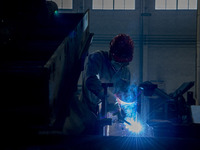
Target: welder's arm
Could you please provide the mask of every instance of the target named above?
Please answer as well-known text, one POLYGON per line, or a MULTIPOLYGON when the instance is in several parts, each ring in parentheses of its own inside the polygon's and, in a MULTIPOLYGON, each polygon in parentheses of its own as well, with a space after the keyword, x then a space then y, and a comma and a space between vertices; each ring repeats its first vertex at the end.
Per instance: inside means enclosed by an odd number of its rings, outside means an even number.
POLYGON ((100 81, 98 76, 102 67, 102 60, 103 62, 101 55, 97 53, 96 53, 92 55, 89 55, 85 65, 86 69, 85 67, 86 73, 86 79, 85 83, 87 88, 100 99, 102 100, 104 97, 104 90, 101 84, 101 81, 100 81))
POLYGON ((107 99, 108 103, 108 104, 115 105, 117 101, 116 100, 116 96, 108 89, 107 93, 108 95, 107 99))
MULTIPOLYGON (((85 65, 86 75, 86 85, 88 89, 100 99, 102 100, 105 98, 104 91, 104 87, 103 89, 102 84, 99 78, 99 74, 101 74, 102 68, 102 62, 104 62, 105 61, 101 54, 100 53, 96 53, 92 55, 90 55, 89 54, 88 59, 85 65)), ((108 104, 113 104, 113 106, 116 102, 116 99, 113 93, 108 89, 107 94, 107 98, 108 104)), ((106 73, 105 71, 104 73, 106 73)))
MULTIPOLYGON (((121 108, 120 107, 116 100, 116 97, 108 88, 107 93, 107 99, 108 105, 107 103, 108 108, 108 112, 109 111, 116 113, 114 114, 117 115, 119 120, 123 122, 124 119, 126 115, 125 114, 121 108)), ((88 89, 94 93, 100 100, 103 100, 105 95, 104 94, 104 90, 101 85, 101 83, 98 79, 98 78, 94 76, 89 78, 88 77, 87 83, 86 81, 88 89)))
MULTIPOLYGON (((87 88, 93 93, 100 99, 103 100, 105 97, 104 93, 104 89, 101 84, 100 80, 95 76, 91 76, 87 79, 86 84, 87 88)), ((115 95, 108 89, 107 90, 107 99, 108 105, 113 105, 113 108, 116 102, 117 102, 116 99, 115 95)))
POLYGON ((102 86, 101 87, 101 83, 99 79, 95 76, 91 76, 87 78, 86 81, 86 85, 88 89, 100 99, 102 100, 104 97, 104 90, 102 86))

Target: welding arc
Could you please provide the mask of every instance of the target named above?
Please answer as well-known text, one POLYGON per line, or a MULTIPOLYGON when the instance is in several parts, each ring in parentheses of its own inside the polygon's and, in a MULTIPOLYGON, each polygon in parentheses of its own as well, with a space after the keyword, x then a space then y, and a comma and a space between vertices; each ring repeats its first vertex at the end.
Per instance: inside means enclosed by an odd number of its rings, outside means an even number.
POLYGON ((131 123, 123 119, 120 121, 122 121, 128 124, 129 125, 131 125, 131 123))
MULTIPOLYGON (((118 117, 118 120, 126 123, 129 125, 131 125, 131 123, 120 117, 119 119, 118 117)), ((113 116, 120 114, 118 113, 120 112, 117 112, 113 113, 113 116)))

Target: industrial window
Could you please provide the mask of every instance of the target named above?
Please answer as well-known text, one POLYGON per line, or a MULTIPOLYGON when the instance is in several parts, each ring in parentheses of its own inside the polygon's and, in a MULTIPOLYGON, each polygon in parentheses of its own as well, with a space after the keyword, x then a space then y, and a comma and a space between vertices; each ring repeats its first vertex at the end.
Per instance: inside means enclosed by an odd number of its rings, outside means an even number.
POLYGON ((197 0, 155 0, 155 9, 158 10, 196 10, 197 8, 197 0))
POLYGON ((58 5, 58 9, 73 9, 73 0, 47 0, 49 1, 53 1, 58 5))
POLYGON ((92 8, 98 10, 134 10, 135 8, 135 0, 93 0, 92 8))

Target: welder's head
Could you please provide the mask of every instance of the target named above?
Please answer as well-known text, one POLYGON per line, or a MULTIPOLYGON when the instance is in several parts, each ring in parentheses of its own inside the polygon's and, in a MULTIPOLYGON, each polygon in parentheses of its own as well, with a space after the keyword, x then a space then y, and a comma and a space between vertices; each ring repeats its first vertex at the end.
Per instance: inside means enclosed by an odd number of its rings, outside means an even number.
POLYGON ((129 36, 125 34, 120 34, 116 36, 111 40, 110 45, 110 50, 109 52, 112 59, 114 59, 114 61, 122 63, 124 62, 128 62, 132 61, 133 57, 134 49, 134 43, 130 36, 129 36))

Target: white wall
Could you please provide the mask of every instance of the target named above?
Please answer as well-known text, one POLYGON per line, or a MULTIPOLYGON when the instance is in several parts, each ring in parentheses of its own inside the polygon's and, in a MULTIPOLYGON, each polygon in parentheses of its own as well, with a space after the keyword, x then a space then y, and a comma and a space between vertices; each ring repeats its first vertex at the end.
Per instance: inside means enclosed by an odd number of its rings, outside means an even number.
POLYGON ((196 11, 175 11, 154 11, 154 0, 149 0, 147 6, 143 6, 141 10, 141 5, 137 0, 136 6, 136 10, 130 11, 104 11, 90 10, 90 31, 95 33, 94 39, 93 46, 91 46, 91 50, 108 48, 108 44, 112 37, 119 33, 127 33, 134 39, 135 43, 135 52, 134 59, 130 66, 133 75, 133 81, 141 82, 146 80, 163 81, 165 85, 165 89, 164 89, 167 93, 172 92, 180 86, 184 82, 191 81, 195 81, 195 61, 196 39, 196 11), (147 14, 147 16, 141 16, 141 11, 147 14), (149 17, 147 13, 151 15, 149 17))
POLYGON ((195 81, 195 67, 196 35, 196 10, 175 10, 167 11, 155 10, 154 5, 154 0, 136 0, 136 9, 131 11, 115 10, 114 11, 108 10, 103 11, 99 10, 92 10, 92 0, 84 1, 80 0, 75 2, 73 12, 84 12, 84 10, 90 9, 90 32, 94 33, 94 38, 93 43, 90 48, 90 52, 101 49, 104 50, 108 50, 110 41, 116 34, 123 33, 129 34, 135 42, 135 52, 133 61, 130 65, 130 70, 131 68, 133 82, 140 83, 147 80, 152 81, 160 81, 164 84, 163 88, 167 93, 171 93, 176 89, 184 82, 191 81, 195 81))

